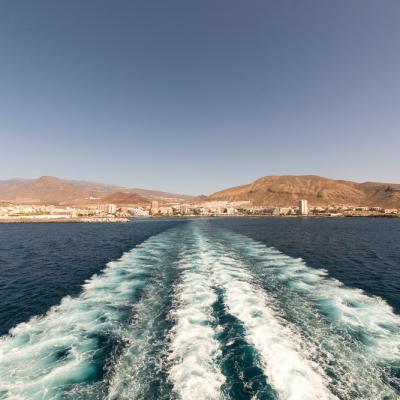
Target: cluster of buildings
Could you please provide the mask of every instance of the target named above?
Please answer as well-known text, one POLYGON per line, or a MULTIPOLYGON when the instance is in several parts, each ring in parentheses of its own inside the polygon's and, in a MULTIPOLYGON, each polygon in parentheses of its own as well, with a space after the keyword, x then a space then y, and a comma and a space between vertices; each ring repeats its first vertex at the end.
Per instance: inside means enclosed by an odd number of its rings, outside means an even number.
POLYGON ((333 205, 325 207, 315 206, 309 206, 307 199, 301 199, 297 205, 285 207, 269 206, 258 206, 252 205, 250 201, 238 201, 234 202, 224 201, 219 201, 205 202, 197 204, 174 204, 159 206, 158 202, 152 202, 148 215, 157 216, 235 216, 257 215, 284 216, 372 216, 387 215, 400 216, 400 209, 387 209, 380 207, 373 207, 337 206, 333 205))
POLYGON ((197 204, 185 203, 178 203, 159 206, 158 201, 153 201, 149 211, 150 215, 155 216, 195 216, 228 215, 237 215, 239 208, 245 204, 250 204, 250 202, 231 202, 223 201, 205 202, 197 204))
POLYGON ((63 206, 63 207, 51 205, 12 205, 0 206, 0 222, 27 221, 72 221, 97 222, 120 221, 123 219, 118 214, 118 207, 114 204, 102 204, 84 207, 63 206))
POLYGON ((400 209, 391 208, 387 209, 381 207, 337 206, 333 205, 326 207, 314 206, 310 207, 306 199, 301 199, 296 206, 287 207, 265 206, 253 206, 250 201, 238 201, 234 202, 224 201, 216 201, 202 202, 197 204, 185 203, 161 204, 157 201, 152 201, 150 205, 145 207, 135 206, 119 207, 115 204, 103 204, 80 207, 67 206, 63 207, 50 205, 45 206, 25 205, 14 205, 0 206, 0 222, 37 221, 45 221, 110 222, 122 222, 134 217, 185 216, 258 216, 266 215, 275 216, 395 216, 400 216, 400 209))

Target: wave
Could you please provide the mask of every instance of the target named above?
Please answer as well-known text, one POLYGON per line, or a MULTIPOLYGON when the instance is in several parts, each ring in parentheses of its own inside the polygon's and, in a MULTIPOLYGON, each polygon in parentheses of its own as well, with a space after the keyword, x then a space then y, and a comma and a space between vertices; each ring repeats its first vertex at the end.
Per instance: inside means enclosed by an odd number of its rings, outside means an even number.
POLYGON ((220 399, 237 398, 303 400, 395 399, 400 387, 400 319, 382 299, 370 296, 358 289, 349 288, 329 276, 327 272, 309 267, 303 260, 293 258, 248 237, 225 230, 216 230, 200 220, 176 227, 150 238, 117 260, 109 263, 101 274, 95 275, 83 285, 81 296, 67 297, 45 315, 36 317, 12 329, 9 334, 0 338, 0 398, 25 399, 177 399, 220 399))
POLYGON ((132 306, 138 299, 142 290, 155 268, 163 263, 163 257, 171 247, 176 231, 167 231, 149 239, 122 256, 119 260, 108 263, 102 273, 94 276, 84 284, 81 295, 75 298, 67 297, 45 315, 36 317, 11 329, 10 334, 0 339, 0 397, 35 399, 78 398, 83 394, 90 398, 104 398, 107 389, 102 377, 106 374, 105 366, 107 358, 115 344, 123 341, 120 326, 131 316, 132 306))
POLYGON ((176 322, 171 334, 171 353, 170 358, 172 365, 170 369, 170 378, 174 386, 174 390, 180 398, 187 400, 196 399, 223 399, 221 388, 225 380, 218 363, 220 352, 219 343, 216 337, 215 319, 213 315, 213 305, 217 300, 217 296, 210 283, 211 270, 206 261, 207 250, 204 246, 202 237, 194 227, 185 248, 177 267, 182 271, 181 281, 176 289, 175 305, 170 317, 176 322))
POLYGON ((111 362, 108 395, 108 399, 170 399, 172 387, 169 381, 168 374, 169 363, 168 358, 170 345, 168 336, 173 324, 168 315, 172 306, 174 286, 179 277, 179 270, 175 267, 181 250, 178 234, 168 251, 163 251, 163 258, 161 263, 147 285, 139 302, 133 306, 133 318, 122 330, 122 335, 125 345, 120 354, 116 354, 111 362))
POLYGON ((330 386, 333 392, 344 399, 365 398, 371 399, 380 398, 396 398, 396 394, 400 389, 400 318, 385 301, 380 298, 366 295, 362 290, 347 287, 337 280, 329 277, 327 271, 311 268, 301 259, 292 258, 273 248, 268 247, 245 236, 222 230, 217 236, 236 261, 244 264, 254 275, 258 283, 272 298, 271 306, 304 337, 304 351, 333 378, 330 386))
POLYGON ((229 256, 224 246, 218 244, 209 238, 207 253, 209 263, 212 267, 212 283, 223 290, 225 303, 230 313, 243 323, 246 333, 246 340, 259 352, 261 359, 261 366, 265 375, 277 394, 278 398, 298 400, 331 399, 336 398, 327 387, 329 383, 329 379, 317 365, 303 356, 300 338, 281 321, 280 316, 268 307, 270 300, 265 292, 251 283, 252 275, 236 260, 229 256))

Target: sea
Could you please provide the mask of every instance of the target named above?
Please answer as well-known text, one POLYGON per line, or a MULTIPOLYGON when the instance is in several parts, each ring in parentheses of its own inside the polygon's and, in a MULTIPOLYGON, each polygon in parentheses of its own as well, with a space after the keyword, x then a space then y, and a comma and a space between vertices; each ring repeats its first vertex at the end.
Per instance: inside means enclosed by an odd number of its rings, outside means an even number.
POLYGON ((397 400, 400 396, 400 218, 298 218, 264 217, 200 218, 138 219, 123 224, 43 223, 0 225, 0 399, 46 400, 51 399, 181 399, 185 400, 244 399, 322 400, 329 399, 397 400))

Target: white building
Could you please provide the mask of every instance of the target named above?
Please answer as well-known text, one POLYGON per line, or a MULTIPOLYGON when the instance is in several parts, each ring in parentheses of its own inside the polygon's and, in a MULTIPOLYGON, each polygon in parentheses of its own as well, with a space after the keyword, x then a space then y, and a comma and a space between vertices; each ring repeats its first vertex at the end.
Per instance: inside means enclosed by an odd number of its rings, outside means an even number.
POLYGON ((131 215, 138 216, 143 216, 141 217, 149 216, 149 211, 144 209, 140 207, 135 207, 133 208, 128 208, 127 210, 131 215))
POLYGON ((169 206, 164 206, 159 208, 159 212, 163 215, 173 215, 173 208, 169 206))
POLYGON ((308 215, 308 201, 303 199, 299 201, 299 211, 300 215, 308 215))
POLYGON ((158 201, 152 201, 151 203, 151 207, 150 211, 152 215, 154 215, 158 214, 159 210, 159 206, 158 201))
POLYGON ((102 213, 109 214, 115 214, 117 210, 117 206, 114 204, 101 204, 98 206, 98 210, 102 213))

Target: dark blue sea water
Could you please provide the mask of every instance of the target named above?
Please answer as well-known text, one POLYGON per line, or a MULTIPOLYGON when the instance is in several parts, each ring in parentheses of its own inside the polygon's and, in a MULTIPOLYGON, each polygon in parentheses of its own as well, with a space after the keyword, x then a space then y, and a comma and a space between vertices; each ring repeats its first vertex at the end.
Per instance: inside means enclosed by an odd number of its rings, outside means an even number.
POLYGON ((0 224, 0 334, 4 334, 12 327, 19 323, 27 320, 32 316, 44 313, 52 306, 58 304, 62 297, 79 293, 85 280, 104 268, 107 262, 120 258, 123 253, 131 249, 148 238, 175 225, 178 221, 152 220, 137 220, 129 224, 85 224, 79 223, 63 224, 59 223, 23 224, 0 224))
POLYGON ((222 218, 215 221, 214 224, 251 237, 269 246, 274 246, 286 254, 295 257, 302 257, 309 266, 328 269, 330 275, 340 280, 347 285, 356 288, 360 288, 372 295, 380 296, 395 308, 396 313, 400 314, 400 219, 382 218, 373 219, 369 218, 260 218, 222 218))
POLYGON ((296 399, 396 399, 400 392, 400 219, 254 218, 187 219, 137 220, 127 224, 29 224, 0 225, 0 333, 0 399, 296 399))

